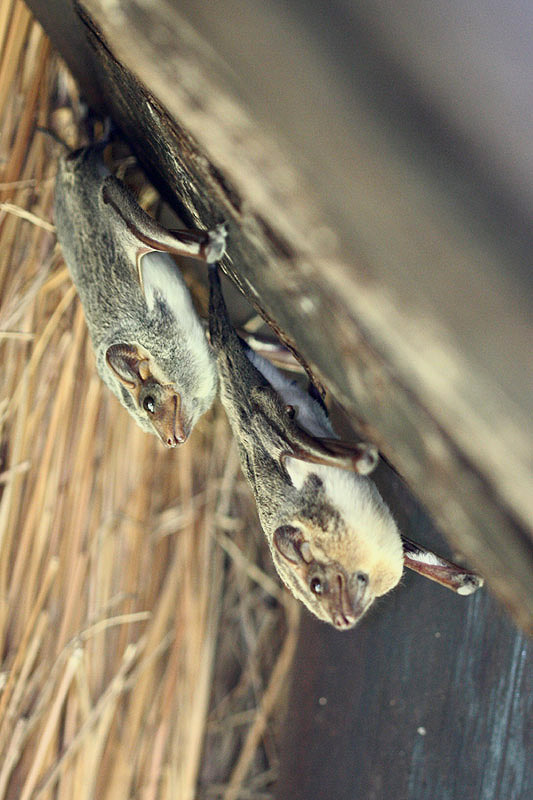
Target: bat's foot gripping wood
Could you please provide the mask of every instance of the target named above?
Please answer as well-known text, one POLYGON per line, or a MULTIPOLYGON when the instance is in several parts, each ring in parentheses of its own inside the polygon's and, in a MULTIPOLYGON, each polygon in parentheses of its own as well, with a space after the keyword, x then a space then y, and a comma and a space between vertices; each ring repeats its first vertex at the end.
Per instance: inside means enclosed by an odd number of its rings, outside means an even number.
POLYGON ((226 243, 228 232, 226 223, 221 223, 208 233, 209 241, 205 248, 205 253, 206 261, 210 264, 220 261, 224 255, 226 250, 226 243))

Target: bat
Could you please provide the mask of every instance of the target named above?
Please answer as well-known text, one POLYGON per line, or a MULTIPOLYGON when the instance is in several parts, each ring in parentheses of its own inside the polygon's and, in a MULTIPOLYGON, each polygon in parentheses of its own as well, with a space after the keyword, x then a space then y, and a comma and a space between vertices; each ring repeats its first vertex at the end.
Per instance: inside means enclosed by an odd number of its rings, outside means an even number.
POLYGON ((105 142, 76 150, 60 160, 55 189, 55 221, 59 243, 82 304, 96 358, 97 369, 102 379, 143 429, 156 435, 166 447, 174 447, 185 442, 198 419, 211 405, 216 394, 217 378, 214 359, 182 276, 169 254, 173 253, 207 261, 220 259, 225 251, 226 230, 222 224, 211 231, 187 230, 170 232, 153 220, 137 203, 123 183, 111 174, 102 160, 105 142))
POLYGON ((315 616, 341 630, 352 628, 370 607, 376 598, 387 593, 399 583, 405 565, 465 595, 482 584, 482 579, 422 548, 401 535, 391 513, 368 475, 378 463, 378 452, 372 444, 344 442, 336 436, 319 393, 311 385, 307 393, 243 341, 232 327, 223 296, 217 264, 209 264, 210 301, 209 306, 210 341, 216 355, 221 400, 238 444, 242 468, 255 496, 259 517, 278 574, 287 587, 315 616))
POLYGON ((209 267, 210 298, 209 311, 210 340, 216 356, 221 399, 239 447, 242 468, 255 496, 260 520, 279 576, 292 593, 318 617, 341 629, 351 628, 370 607, 375 597, 383 595, 399 583, 403 570, 403 548, 400 534, 389 510, 368 475, 378 462, 374 445, 345 443, 335 436, 325 409, 316 392, 307 393, 244 343, 231 325, 222 293, 217 266, 212 263, 209 267))

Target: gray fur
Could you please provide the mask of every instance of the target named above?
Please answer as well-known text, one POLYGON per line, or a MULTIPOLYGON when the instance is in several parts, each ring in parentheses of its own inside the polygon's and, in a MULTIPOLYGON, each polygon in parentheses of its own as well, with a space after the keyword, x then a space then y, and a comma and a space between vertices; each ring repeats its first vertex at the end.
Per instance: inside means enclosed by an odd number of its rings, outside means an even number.
MULTIPOLYGON (((106 360, 106 354, 111 346, 123 343, 144 352, 153 383, 167 385, 178 394, 185 438, 201 415, 211 406, 216 392, 216 369, 204 332, 194 309, 186 286, 174 262, 166 252, 148 252, 140 261, 144 287, 140 285, 137 258, 138 249, 152 250, 137 238, 139 229, 153 239, 160 237, 164 244, 153 249, 172 250, 167 241, 173 237, 157 225, 137 204, 124 185, 109 173, 101 158, 101 146, 83 149, 60 161, 55 190, 55 218, 58 239, 81 300, 95 353, 98 372, 106 384, 144 430, 156 433, 148 412, 143 409, 106 360), (113 197, 114 203, 106 202, 106 190, 113 197)), ((206 259, 206 254, 198 244, 192 244, 190 254, 206 259)))

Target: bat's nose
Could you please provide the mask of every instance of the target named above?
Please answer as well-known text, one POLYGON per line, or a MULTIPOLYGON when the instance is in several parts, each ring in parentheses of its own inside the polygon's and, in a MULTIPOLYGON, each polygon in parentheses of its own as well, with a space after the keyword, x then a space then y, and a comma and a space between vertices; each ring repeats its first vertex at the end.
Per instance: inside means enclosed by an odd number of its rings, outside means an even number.
POLYGON ((369 581, 369 577, 367 573, 361 571, 352 576, 349 581, 343 572, 339 571, 336 576, 336 580, 333 584, 334 610, 332 616, 335 627, 341 630, 352 628, 364 613, 370 604, 371 600, 368 596, 367 588, 369 581))
POLYGON ((335 627, 340 630, 351 628, 357 620, 358 616, 354 614, 354 605, 352 596, 348 586, 345 573, 339 569, 330 584, 330 592, 331 602, 332 620, 335 627))
POLYGON ((182 413, 180 408, 177 408, 174 424, 173 438, 175 443, 174 446, 184 443, 188 438, 190 431, 190 423, 187 423, 182 413))
POLYGON ((168 448, 173 448, 184 443, 188 438, 190 431, 190 424, 183 415, 181 407, 181 395, 175 394, 172 398, 172 409, 169 420, 167 417, 166 425, 160 435, 163 442, 168 448))
POLYGON ((188 435, 187 431, 183 429, 178 429, 173 433, 167 436, 163 441, 166 446, 170 448, 174 448, 186 442, 188 435))

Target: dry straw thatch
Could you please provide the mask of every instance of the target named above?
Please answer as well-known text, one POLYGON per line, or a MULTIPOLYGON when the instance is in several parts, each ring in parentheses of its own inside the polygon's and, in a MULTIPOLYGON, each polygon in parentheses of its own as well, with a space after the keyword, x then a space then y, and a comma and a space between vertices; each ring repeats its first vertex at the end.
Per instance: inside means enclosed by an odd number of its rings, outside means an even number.
POLYGON ((59 109, 69 95, 70 78, 22 1, 6 0, 0 5, 0 417, 0 800, 87 800, 223 798, 269 798, 276 767, 276 730, 296 636, 297 610, 270 575, 271 566, 221 407, 204 417, 187 445, 177 451, 164 451, 156 440, 142 432, 97 379, 81 308, 55 242, 52 221, 53 188, 57 147, 34 126, 65 123, 71 112, 59 109))

